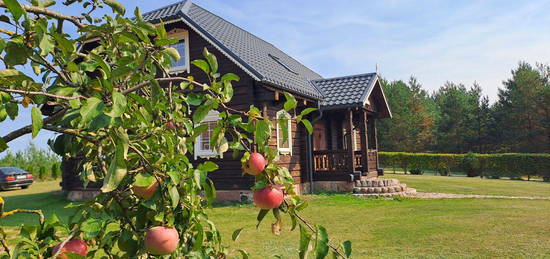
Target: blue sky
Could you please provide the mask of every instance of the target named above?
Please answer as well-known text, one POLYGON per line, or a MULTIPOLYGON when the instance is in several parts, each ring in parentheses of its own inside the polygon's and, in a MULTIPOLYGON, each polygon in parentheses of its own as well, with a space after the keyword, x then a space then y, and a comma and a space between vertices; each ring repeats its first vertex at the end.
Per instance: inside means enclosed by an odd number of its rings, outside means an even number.
MULTIPOLYGON (((348 75, 375 71, 376 65, 383 77, 391 80, 406 79, 414 74, 428 91, 437 90, 446 80, 471 85, 477 81, 491 100, 495 100, 502 81, 510 77, 510 71, 520 61, 548 63, 550 59, 550 0, 526 1, 480 0, 476 1, 440 0, 427 1, 389 0, 381 1, 349 0, 332 1, 260 0, 195 0, 194 2, 220 16, 273 44, 325 77, 348 75)), ((143 12, 155 9, 174 2, 162 0, 144 0, 136 1, 122 0, 130 15, 137 4, 143 12)), ((0 135, 30 123, 28 112, 24 112, 15 122, 3 122, 0 127, 0 135)), ((13 152, 26 147, 30 140, 28 136, 9 144, 13 152)), ((40 147, 46 147, 46 140, 53 135, 43 131, 34 141, 40 147)), ((78 10, 74 8, 62 9, 78 15, 78 10)))

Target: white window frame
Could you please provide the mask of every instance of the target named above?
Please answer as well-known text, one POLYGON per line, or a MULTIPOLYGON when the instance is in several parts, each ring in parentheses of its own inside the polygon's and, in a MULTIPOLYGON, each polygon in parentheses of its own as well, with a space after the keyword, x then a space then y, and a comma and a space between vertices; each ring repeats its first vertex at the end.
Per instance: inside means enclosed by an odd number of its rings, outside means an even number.
POLYGON ((292 123, 291 118, 292 118, 290 114, 284 110, 281 110, 276 113, 276 122, 277 145, 277 149, 279 153, 279 154, 288 155, 292 156, 292 146, 293 142, 292 129, 292 123), (281 114, 284 114, 287 119, 288 140, 288 146, 287 148, 283 147, 280 146, 280 138, 283 138, 283 134, 279 124, 278 121, 281 116, 281 114))
POLYGON ((190 67, 189 46, 189 34, 187 30, 177 28, 168 32, 168 37, 170 38, 177 39, 179 43, 179 41, 184 40, 185 48, 185 60, 186 66, 171 67, 169 73, 174 74, 185 72, 190 73, 190 67))
MULTIPOLYGON (((201 158, 223 157, 223 154, 218 154, 218 152, 214 149, 209 150, 205 150, 201 148, 202 138, 202 134, 198 136, 197 137, 194 147, 194 158, 196 159, 200 157, 201 158)), ((202 123, 207 122, 217 122, 219 119, 219 112, 214 110, 213 110, 208 113, 208 114, 201 122, 201 123, 195 125, 195 127, 199 127, 202 123)))

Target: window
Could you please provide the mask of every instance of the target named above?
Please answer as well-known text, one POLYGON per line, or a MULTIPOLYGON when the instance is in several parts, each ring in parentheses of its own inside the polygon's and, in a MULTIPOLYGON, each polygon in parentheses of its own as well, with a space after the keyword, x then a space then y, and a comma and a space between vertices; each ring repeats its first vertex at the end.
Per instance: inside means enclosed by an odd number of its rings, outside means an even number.
POLYGON ((277 148, 280 154, 283 154, 292 155, 292 128, 291 117, 289 113, 283 110, 282 110, 276 113, 276 115, 278 123, 276 124, 277 140, 277 148), (285 132, 283 132, 283 128, 281 127, 279 121, 283 120, 287 122, 286 133, 287 138, 285 142, 284 138, 285 132))
POLYGON ((201 125, 206 125, 207 129, 200 135, 197 138, 195 145, 195 159, 199 157, 215 157, 219 155, 210 144, 210 140, 212 135, 212 133, 215 128, 217 124, 217 120, 219 119, 219 112, 215 111, 210 111, 208 115, 205 118, 200 124, 201 125))
POLYGON ((177 61, 174 61, 170 70, 170 72, 177 73, 185 72, 190 73, 189 58, 189 38, 187 30, 178 29, 174 29, 168 33, 170 38, 174 38, 180 40, 176 43, 169 46, 175 48, 178 52, 181 58, 177 61))

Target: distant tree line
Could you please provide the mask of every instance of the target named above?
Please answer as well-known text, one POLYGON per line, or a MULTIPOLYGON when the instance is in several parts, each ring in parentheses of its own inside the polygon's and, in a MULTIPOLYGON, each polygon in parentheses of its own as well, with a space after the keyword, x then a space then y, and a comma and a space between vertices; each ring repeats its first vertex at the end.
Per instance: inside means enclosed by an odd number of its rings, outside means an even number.
POLYGON ((61 176, 60 159, 57 155, 50 151, 37 148, 34 144, 30 144, 25 150, 16 152, 15 154, 8 151, 4 157, 0 158, 0 167, 17 167, 29 172, 32 173, 35 179, 45 180, 50 179, 56 179, 61 176))
POLYGON ((470 87, 448 81, 439 89, 431 94, 424 90, 413 76, 407 82, 382 80, 382 84, 393 113, 393 119, 381 120, 379 124, 380 149, 384 151, 457 153, 475 152, 480 153, 503 153, 507 152, 530 153, 550 153, 550 65, 531 65, 522 61, 512 72, 510 79, 503 81, 503 87, 499 89, 498 100, 491 105, 488 97, 482 94, 481 87, 476 83, 470 87))

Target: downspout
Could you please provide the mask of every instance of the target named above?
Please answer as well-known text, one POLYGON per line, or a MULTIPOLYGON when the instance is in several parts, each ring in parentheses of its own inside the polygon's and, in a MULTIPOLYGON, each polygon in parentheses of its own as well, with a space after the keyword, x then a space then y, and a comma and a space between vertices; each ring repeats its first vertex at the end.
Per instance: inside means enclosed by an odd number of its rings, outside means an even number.
MULTIPOLYGON (((309 175, 310 189, 310 193, 312 194, 314 190, 313 179, 313 153, 312 134, 308 134, 306 139, 307 151, 307 157, 308 159, 307 164, 307 168, 309 175)), ((311 122, 313 126, 317 120, 318 121, 323 115, 323 111, 320 106, 320 102, 317 103, 319 113, 318 116, 314 117, 311 122)))

